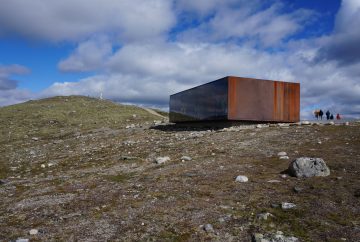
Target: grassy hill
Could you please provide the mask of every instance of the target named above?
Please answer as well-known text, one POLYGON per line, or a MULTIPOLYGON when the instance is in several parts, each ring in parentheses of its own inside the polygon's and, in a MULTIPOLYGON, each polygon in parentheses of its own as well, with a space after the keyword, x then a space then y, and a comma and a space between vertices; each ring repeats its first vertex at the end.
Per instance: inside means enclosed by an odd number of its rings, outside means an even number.
POLYGON ((0 108, 0 144, 3 144, 21 139, 26 139, 34 137, 44 139, 64 137, 78 131, 82 132, 97 128, 105 127, 112 128, 123 128, 130 124, 136 123, 151 122, 160 118, 151 114, 141 108, 134 106, 117 104, 110 101, 80 96, 75 96, 61 97, 59 96, 40 100, 30 101, 24 103, 0 108))

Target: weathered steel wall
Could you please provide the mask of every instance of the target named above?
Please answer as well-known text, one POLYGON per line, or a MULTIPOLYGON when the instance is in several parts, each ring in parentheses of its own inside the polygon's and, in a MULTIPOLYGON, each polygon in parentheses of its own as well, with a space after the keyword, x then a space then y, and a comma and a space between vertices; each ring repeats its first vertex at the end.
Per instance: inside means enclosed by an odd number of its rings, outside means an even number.
POLYGON ((228 77, 229 84, 228 107, 228 120, 258 121, 285 122, 295 122, 299 121, 300 105, 300 83, 293 83, 246 78, 234 77, 228 77))
POLYGON ((188 90, 186 90, 170 96, 170 122, 198 121, 203 120, 227 120, 228 96, 228 85, 227 78, 223 78, 188 90))

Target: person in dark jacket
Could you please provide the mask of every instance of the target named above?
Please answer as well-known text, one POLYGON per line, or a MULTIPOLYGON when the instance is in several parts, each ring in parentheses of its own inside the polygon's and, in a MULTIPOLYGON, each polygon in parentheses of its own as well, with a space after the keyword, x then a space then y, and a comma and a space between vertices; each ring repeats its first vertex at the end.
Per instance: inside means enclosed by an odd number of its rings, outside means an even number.
POLYGON ((330 118, 330 111, 328 109, 326 113, 325 112, 327 120, 331 119, 330 118))
POLYGON ((330 115, 330 120, 333 120, 334 118, 333 114, 330 115))
POLYGON ((324 114, 322 110, 320 108, 319 115, 321 120, 322 120, 323 114, 324 114))

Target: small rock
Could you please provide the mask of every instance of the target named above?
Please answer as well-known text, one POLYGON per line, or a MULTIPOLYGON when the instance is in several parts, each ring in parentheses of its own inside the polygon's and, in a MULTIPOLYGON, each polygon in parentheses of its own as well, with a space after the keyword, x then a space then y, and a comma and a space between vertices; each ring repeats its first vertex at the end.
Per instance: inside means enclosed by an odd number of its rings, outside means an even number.
POLYGON ((269 240, 264 239, 264 235, 260 233, 256 233, 252 235, 252 242, 268 242, 269 240))
POLYGON ((0 185, 4 185, 6 183, 5 180, 0 179, 0 185))
POLYGON ((31 229, 29 232, 30 235, 34 235, 38 234, 38 230, 36 229, 31 229))
POLYGON ((280 151, 277 155, 281 157, 282 156, 287 156, 287 153, 283 151, 281 153, 280 151))
POLYGON ((288 170, 289 170, 289 174, 296 177, 305 177, 322 176, 326 176, 330 175, 330 170, 327 166, 324 160, 320 158, 319 158, 300 157, 302 158, 297 158, 297 159, 290 163, 288 170))
POLYGON ((248 182, 248 177, 240 175, 236 177, 235 181, 238 182, 248 182))
POLYGON ((136 125, 134 124, 130 124, 132 125, 128 125, 127 124, 126 129, 132 129, 136 127, 136 125))
POLYGON ((207 224, 202 228, 208 233, 214 233, 214 229, 212 225, 211 224, 207 224))
POLYGON ((21 238, 19 238, 15 241, 18 242, 29 242, 29 239, 21 238))
POLYGON ((156 163, 159 164, 163 164, 168 161, 170 161, 170 157, 166 156, 164 157, 157 157, 155 160, 156 163))
POLYGON ((283 202, 281 204, 281 208, 285 210, 287 209, 291 209, 296 207, 297 206, 293 203, 283 202))
POLYGON ((34 141, 38 141, 40 139, 37 137, 32 137, 33 142, 34 141))
POLYGON ((221 223, 225 223, 227 221, 225 219, 221 217, 220 219, 219 217, 218 221, 221 223))
POLYGON ((344 124, 345 126, 349 126, 349 122, 345 122, 344 124))
POLYGON ((308 121, 303 121, 302 120, 301 125, 309 125, 312 124, 308 121))
POLYGON ((46 165, 45 164, 41 164, 41 168, 46 168, 46 165))
POLYGON ((183 161, 190 161, 193 159, 191 157, 187 156, 182 156, 181 159, 183 161))
POLYGON ((295 193, 299 193, 304 190, 302 189, 304 188, 302 188, 295 186, 293 189, 293 190, 295 193))
POLYGON ((319 144, 322 144, 322 142, 320 141, 316 142, 319 144))
POLYGON ((271 206, 273 208, 277 208, 281 206, 277 203, 272 203, 271 206))
POLYGON ((288 176, 286 174, 282 174, 281 177, 281 178, 286 179, 288 176))
POLYGON ((286 160, 290 158, 287 156, 280 156, 279 158, 280 160, 284 160, 285 159, 286 160))
POLYGON ((270 217, 274 217, 275 216, 268 212, 264 213, 261 213, 257 215, 257 219, 262 220, 266 220, 270 217))
POLYGON ((280 183, 282 181, 276 180, 270 180, 266 182, 270 183, 280 183))

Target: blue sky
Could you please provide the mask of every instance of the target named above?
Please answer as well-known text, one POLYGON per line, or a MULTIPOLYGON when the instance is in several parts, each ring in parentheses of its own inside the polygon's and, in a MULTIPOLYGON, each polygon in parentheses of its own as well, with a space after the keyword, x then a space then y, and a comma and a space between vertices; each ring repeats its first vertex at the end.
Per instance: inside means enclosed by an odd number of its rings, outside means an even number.
POLYGON ((360 117, 360 47, 356 44, 360 39, 360 30, 356 27, 360 21, 360 0, 273 0, 269 1, 221 0, 125 0, 121 1, 111 0, 66 0, 59 2, 40 0, 27 1, 15 0, 0 0, 0 105, 8 105, 32 99, 56 95, 82 95, 99 96, 101 92, 106 98, 121 102, 142 104, 150 106, 167 107, 169 94, 228 75, 232 75, 301 82, 301 116, 307 118, 313 109, 319 107, 354 117, 360 117))

